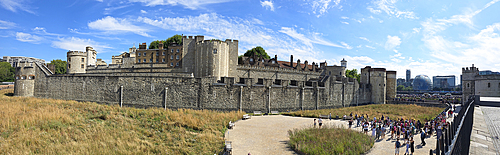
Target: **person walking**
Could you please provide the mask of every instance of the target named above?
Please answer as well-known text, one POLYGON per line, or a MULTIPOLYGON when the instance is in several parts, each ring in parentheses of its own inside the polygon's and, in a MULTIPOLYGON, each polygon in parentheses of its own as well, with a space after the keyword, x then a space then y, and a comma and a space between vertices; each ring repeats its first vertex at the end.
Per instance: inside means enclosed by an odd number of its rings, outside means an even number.
POLYGON ((316 128, 316 119, 314 119, 314 128, 316 128))
POLYGON ((408 140, 405 144, 406 144, 406 148, 405 155, 409 155, 409 150, 410 144, 408 140))
POLYGON ((421 140, 422 144, 421 142, 422 146, 425 146, 426 144, 425 140, 426 136, 426 133, 422 131, 421 132, 421 140))
POLYGON ((414 153, 414 143, 413 136, 410 140, 410 145, 411 155, 415 154, 414 153))
POLYGON ((320 117, 318 120, 319 128, 321 128, 323 123, 322 119, 320 117))
POLYGON ((350 130, 353 123, 353 119, 352 117, 349 121, 349 128, 350 130))
POLYGON ((398 137, 395 143, 395 155, 399 155, 399 150, 401 143, 400 145, 399 139, 398 137))

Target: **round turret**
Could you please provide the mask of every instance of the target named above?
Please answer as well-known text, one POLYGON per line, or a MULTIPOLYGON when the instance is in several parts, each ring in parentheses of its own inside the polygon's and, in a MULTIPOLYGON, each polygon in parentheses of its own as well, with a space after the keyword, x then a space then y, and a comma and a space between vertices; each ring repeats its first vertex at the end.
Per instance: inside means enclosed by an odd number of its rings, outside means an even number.
POLYGON ((77 51, 68 51, 67 54, 67 72, 68 74, 79 73, 85 73, 86 66, 87 62, 87 52, 77 51))
POLYGON ((34 83, 36 76, 35 72, 34 63, 30 63, 26 62, 27 63, 20 63, 18 68, 16 66, 15 77, 14 96, 33 96, 34 92, 34 83))

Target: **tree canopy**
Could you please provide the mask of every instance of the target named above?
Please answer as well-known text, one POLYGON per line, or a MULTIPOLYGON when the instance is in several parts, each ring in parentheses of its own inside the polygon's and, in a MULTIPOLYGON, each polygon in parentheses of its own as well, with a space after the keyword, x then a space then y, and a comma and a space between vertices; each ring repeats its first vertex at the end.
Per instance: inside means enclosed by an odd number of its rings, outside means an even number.
POLYGON ((55 59, 57 60, 53 60, 48 64, 51 64, 55 66, 55 74, 66 74, 67 70, 66 69, 67 62, 59 59, 55 59))
POLYGON ((160 40, 152 41, 149 46, 149 49, 156 49, 160 48, 158 46, 160 41, 164 42, 163 43, 163 45, 164 47, 162 48, 167 48, 168 46, 168 45, 174 42, 178 44, 182 44, 182 35, 179 35, 177 34, 173 36, 168 38, 165 40, 160 40))
POLYGON ((357 70, 358 69, 351 69, 353 70, 346 69, 346 77, 352 78, 356 78, 359 84, 360 81, 360 75, 357 70))
POLYGON ((247 50, 247 51, 244 55, 244 56, 249 57, 254 56, 252 55, 261 56, 266 59, 270 59, 270 57, 261 46, 258 46, 249 50, 247 50))
POLYGON ((12 67, 10 63, 6 62, 0 62, 0 82, 12 82, 14 81, 15 69, 16 68, 12 67))

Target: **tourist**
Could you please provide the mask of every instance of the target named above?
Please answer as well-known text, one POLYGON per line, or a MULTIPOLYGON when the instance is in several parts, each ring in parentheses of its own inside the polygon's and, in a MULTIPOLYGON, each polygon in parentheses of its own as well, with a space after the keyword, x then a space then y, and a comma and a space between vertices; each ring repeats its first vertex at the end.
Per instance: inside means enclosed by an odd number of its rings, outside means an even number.
POLYGON ((422 146, 425 146, 426 145, 425 141, 426 133, 422 131, 421 132, 421 142, 422 146))
POLYGON ((376 139, 375 135, 376 137, 376 128, 374 124, 372 124, 372 138, 376 139))
POLYGON ((319 128, 321 128, 323 123, 322 119, 320 117, 318 120, 319 128))
POLYGON ((314 119, 314 128, 316 128, 316 119, 314 119))
POLYGON ((332 118, 331 116, 331 113, 329 113, 329 117, 328 115, 330 122, 332 118))
POLYGON ((405 141, 406 147, 405 155, 409 155, 409 150, 410 144, 408 140, 406 143, 405 141))
POLYGON ((382 136, 381 134, 383 140, 384 139, 385 139, 386 132, 386 128, 384 127, 382 127, 381 130, 382 136))
POLYGON ((414 143, 413 136, 410 140, 410 143, 411 155, 413 155, 414 151, 414 143))
POLYGON ((353 119, 351 118, 349 121, 349 128, 350 130, 353 123, 353 119))
POLYGON ((364 134, 367 134, 368 130, 368 124, 366 121, 363 125, 364 134))
POLYGON ((395 155, 399 155, 399 148, 401 144, 400 145, 399 139, 400 138, 398 138, 395 143, 395 155))

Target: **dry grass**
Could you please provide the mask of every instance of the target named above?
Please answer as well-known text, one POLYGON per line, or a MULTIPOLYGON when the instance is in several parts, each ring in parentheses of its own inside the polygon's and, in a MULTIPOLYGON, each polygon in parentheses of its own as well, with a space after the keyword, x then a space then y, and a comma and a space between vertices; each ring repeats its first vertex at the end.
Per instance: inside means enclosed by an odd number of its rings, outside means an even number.
POLYGON ((334 109, 311 110, 307 110, 287 113, 281 113, 285 115, 307 117, 319 117, 319 115, 328 115, 330 112, 334 118, 337 114, 340 118, 344 115, 348 115, 352 112, 354 117, 355 114, 368 114, 371 119, 374 117, 380 118, 383 114, 386 118, 388 116, 392 119, 399 118, 420 120, 421 121, 430 120, 437 116, 445 108, 431 107, 426 107, 414 105, 408 105, 386 104, 374 104, 370 105, 362 106, 349 107, 334 109))
POLYGON ((173 110, 164 110, 160 108, 144 109, 139 109, 114 106, 100 105, 96 103, 22 97, 12 97, 13 89, 0 90, 0 154, 112 154, 215 154, 222 150, 224 143, 223 138, 227 123, 241 118, 244 112, 220 112, 208 110, 191 110, 187 109, 173 110))

